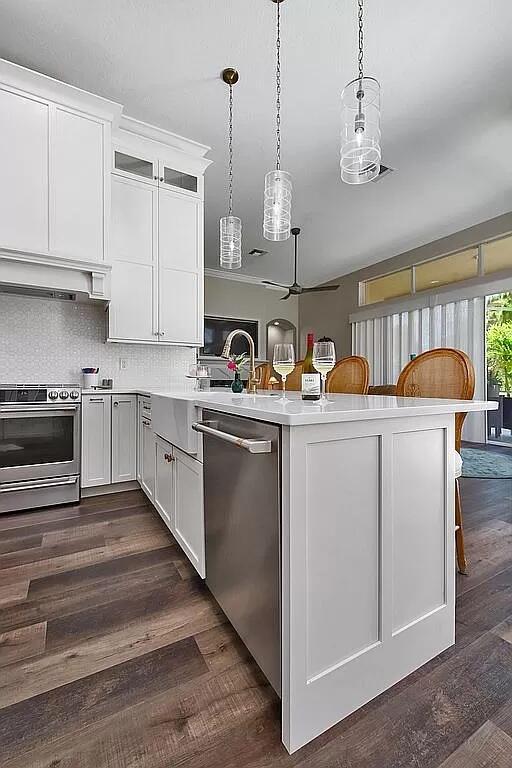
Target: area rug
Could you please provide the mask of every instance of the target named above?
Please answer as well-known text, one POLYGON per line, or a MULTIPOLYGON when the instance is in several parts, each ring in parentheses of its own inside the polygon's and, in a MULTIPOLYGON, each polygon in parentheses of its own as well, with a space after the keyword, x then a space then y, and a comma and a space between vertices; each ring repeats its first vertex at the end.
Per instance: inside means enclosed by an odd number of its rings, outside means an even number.
POLYGON ((510 450, 510 454, 500 453, 492 451, 487 451, 475 448, 462 448, 463 468, 462 476, 465 477, 488 479, 512 479, 512 447, 510 450))

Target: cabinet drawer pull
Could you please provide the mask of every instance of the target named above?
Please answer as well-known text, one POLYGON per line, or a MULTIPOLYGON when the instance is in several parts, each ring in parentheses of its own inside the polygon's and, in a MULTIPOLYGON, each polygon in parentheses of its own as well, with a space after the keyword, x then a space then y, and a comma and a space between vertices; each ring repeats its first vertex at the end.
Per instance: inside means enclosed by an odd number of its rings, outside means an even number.
POLYGON ((97 398, 91 398, 90 397, 89 402, 104 402, 105 399, 101 397, 97 398))

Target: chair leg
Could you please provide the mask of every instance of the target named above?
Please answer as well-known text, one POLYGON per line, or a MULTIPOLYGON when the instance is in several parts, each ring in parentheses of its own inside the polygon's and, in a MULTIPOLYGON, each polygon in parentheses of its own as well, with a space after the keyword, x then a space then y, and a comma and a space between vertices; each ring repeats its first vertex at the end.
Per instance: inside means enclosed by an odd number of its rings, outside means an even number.
POLYGON ((462 519, 461 500, 459 484, 459 479, 456 477, 455 486, 455 521, 457 528, 455 535, 456 539, 456 544, 457 564, 459 573, 467 576, 467 561, 465 555, 462 519))

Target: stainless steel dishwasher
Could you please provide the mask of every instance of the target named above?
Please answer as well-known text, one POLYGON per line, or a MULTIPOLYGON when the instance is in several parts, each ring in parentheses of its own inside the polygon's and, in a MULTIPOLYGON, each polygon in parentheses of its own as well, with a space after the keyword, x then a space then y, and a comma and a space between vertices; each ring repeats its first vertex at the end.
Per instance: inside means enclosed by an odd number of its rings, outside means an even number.
POLYGON ((203 421, 193 426, 203 437, 205 530, 206 534, 206 583, 225 614, 277 693, 281 692, 280 550, 281 511, 280 506, 280 428, 275 425, 210 411, 203 411, 203 421))

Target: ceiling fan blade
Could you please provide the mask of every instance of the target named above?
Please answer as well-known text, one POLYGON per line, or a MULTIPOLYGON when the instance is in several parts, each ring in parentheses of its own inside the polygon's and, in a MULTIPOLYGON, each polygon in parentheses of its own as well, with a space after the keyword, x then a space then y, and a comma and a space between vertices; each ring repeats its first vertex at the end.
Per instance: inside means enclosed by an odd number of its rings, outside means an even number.
POLYGON ((304 288, 302 292, 304 293, 317 292, 329 291, 333 291, 337 290, 340 286, 341 285, 335 285, 331 286, 320 286, 308 288, 304 288))
POLYGON ((260 281, 264 284, 282 288, 286 290, 290 289, 289 288, 289 286, 280 284, 275 282, 266 280, 264 280, 260 281))
POLYGON ((290 291, 286 295, 280 298, 280 300, 285 300, 289 299, 291 295, 292 295, 290 291))

